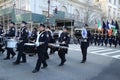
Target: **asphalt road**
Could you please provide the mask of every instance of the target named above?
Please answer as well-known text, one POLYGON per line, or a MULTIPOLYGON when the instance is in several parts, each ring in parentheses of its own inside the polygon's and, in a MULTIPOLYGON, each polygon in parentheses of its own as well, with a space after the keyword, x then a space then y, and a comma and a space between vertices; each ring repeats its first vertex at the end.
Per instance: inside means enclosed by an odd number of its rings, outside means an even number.
POLYGON ((4 56, 5 58, 6 52, 5 54, 0 56, 0 80, 120 80, 120 58, 119 54, 120 54, 119 48, 110 48, 104 47, 92 46, 88 48, 88 58, 86 63, 84 64, 80 63, 81 59, 81 52, 79 49, 79 45, 71 45, 68 54, 65 56, 67 57, 67 61, 64 66, 60 67, 58 65, 60 62, 60 60, 57 54, 57 51, 55 55, 50 55, 50 59, 46 62, 48 62, 48 68, 44 69, 41 69, 38 73, 34 73, 33 75, 32 71, 34 68, 36 63, 37 57, 38 56, 31 57, 27 56, 27 63, 23 63, 19 65, 13 65, 12 62, 15 61, 16 57, 13 59, 7 60, 3 60, 4 56))

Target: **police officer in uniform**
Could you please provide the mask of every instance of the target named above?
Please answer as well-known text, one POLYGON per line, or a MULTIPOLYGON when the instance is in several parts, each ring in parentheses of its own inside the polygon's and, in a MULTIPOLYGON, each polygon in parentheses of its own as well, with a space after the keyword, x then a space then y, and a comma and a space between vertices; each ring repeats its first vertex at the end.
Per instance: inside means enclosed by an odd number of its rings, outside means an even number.
MULTIPOLYGON (((45 30, 46 31, 48 43, 50 43, 50 42, 52 39, 52 31, 51 31, 49 26, 47 26, 45 30)), ((49 59, 48 52, 47 53, 49 46, 47 44, 46 53, 46 59, 49 59)))
MULTIPOLYGON (((69 28, 65 27, 64 26, 63 31, 60 35, 59 39, 60 45, 61 46, 69 47, 70 38, 70 34, 68 33, 68 29, 69 28)), ((68 51, 68 49, 60 48, 58 51, 59 58, 61 59, 61 64, 60 62, 59 66, 63 66, 66 61, 65 55, 68 51)))
MULTIPOLYGON (((14 26, 15 26, 15 23, 12 21, 10 21, 9 26, 9 30, 7 34, 5 34, 5 38, 6 37, 10 39, 14 37, 15 37, 16 30, 14 26)), ((13 50, 13 48, 7 48, 6 46, 7 51, 7 55, 6 58, 3 59, 6 60, 10 59, 10 53, 12 55, 12 59, 16 54, 13 50)))
POLYGON ((110 35, 109 38, 109 44, 111 48, 112 42, 112 37, 114 36, 110 35))
POLYGON ((31 35, 29 38, 29 42, 34 42, 36 40, 37 36, 37 28, 33 28, 31 35))
POLYGON ((22 26, 20 30, 20 39, 19 37, 20 43, 18 45, 18 51, 17 60, 14 62, 12 63, 16 65, 17 64, 22 63, 26 63, 26 56, 23 52, 24 50, 24 44, 28 42, 28 31, 26 25, 27 23, 24 21, 22 21, 21 26, 22 26), (22 62, 21 60, 22 57, 22 62))
MULTIPOLYGON (((3 36, 4 30, 3 29, 3 25, 0 24, 0 36, 3 36)), ((1 41, 0 46, 0 50, 3 54, 5 50, 2 48, 3 44, 2 43, 2 37, 1 39, 0 43, 1 41)))
POLYGON ((34 73, 35 73, 39 71, 40 69, 41 68, 43 69, 47 67, 48 66, 46 62, 46 57, 45 59, 46 55, 45 57, 46 52, 46 48, 48 44, 47 33, 46 35, 45 26, 42 24, 41 23, 38 29, 38 32, 36 42, 35 43, 37 47, 38 58, 35 69, 31 72, 34 73), (43 67, 41 67, 41 65, 42 63, 43 65, 43 67), (43 42, 41 45, 40 42, 43 42))
POLYGON ((98 37, 96 33, 94 35, 94 42, 96 46, 97 44, 97 39, 98 37))
POLYGON ((89 34, 85 28, 83 28, 81 32, 82 35, 81 44, 82 57, 82 59, 81 63, 85 63, 87 59, 87 49, 89 45, 89 41, 88 38, 89 34))

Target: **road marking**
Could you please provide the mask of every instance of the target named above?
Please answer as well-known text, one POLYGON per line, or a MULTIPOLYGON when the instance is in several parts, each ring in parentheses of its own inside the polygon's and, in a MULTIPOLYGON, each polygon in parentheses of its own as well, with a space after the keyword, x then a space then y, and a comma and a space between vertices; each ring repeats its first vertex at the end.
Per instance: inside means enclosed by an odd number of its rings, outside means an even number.
POLYGON ((101 50, 104 50, 104 48, 90 48, 92 49, 88 48, 88 50, 92 51, 95 50, 99 50, 97 49, 101 50))
MULTIPOLYGON (((88 53, 94 54, 97 55, 109 57, 117 59, 120 59, 120 53, 119 55, 115 55, 115 52, 116 53, 120 52, 120 50, 115 49, 103 48, 93 47, 89 47, 88 49, 88 53), (114 55, 115 56, 111 56, 108 54, 114 54, 114 55)), ((81 48, 79 47, 80 48, 76 47, 70 47, 69 50, 77 51, 81 52, 81 48)))
POLYGON ((115 58, 120 58, 120 55, 114 55, 116 56, 111 56, 115 58))
POLYGON ((120 50, 118 50, 116 51, 109 52, 105 53, 107 52, 100 54, 102 55, 106 55, 113 54, 119 52, 120 52, 120 50))
POLYGON ((96 53, 100 54, 97 52, 101 52, 113 50, 114 49, 104 49, 106 50, 101 50, 89 52, 95 54, 93 53, 97 54, 96 53))

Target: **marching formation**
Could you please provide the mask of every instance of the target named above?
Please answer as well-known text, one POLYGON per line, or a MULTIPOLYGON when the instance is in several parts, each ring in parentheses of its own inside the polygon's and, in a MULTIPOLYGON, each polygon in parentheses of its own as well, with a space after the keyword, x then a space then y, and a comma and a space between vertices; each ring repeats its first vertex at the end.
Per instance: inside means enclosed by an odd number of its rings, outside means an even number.
POLYGON ((93 34, 93 36, 92 34, 90 38, 90 42, 93 46, 94 43, 94 45, 103 46, 107 46, 105 47, 110 46, 110 47, 113 46, 115 47, 120 46, 120 38, 119 34, 115 36, 116 35, 109 35, 111 36, 98 34, 93 34))
MULTIPOLYGON (((64 56, 68 53, 68 49, 70 41, 70 34, 68 32, 68 28, 64 26, 61 34, 56 33, 55 28, 51 26, 52 27, 46 26, 43 24, 38 25, 38 29, 34 27, 30 35, 27 27, 27 23, 24 21, 21 22, 21 27, 17 29, 15 26, 15 23, 12 21, 10 21, 9 24, 9 29, 8 31, 4 31, 3 27, 4 26, 0 25, 0 49, 1 53, 4 53, 6 49, 7 53, 6 57, 2 60, 9 60, 10 58, 14 58, 15 54, 16 56, 16 51, 18 52, 16 60, 13 63, 13 65, 17 65, 21 63, 26 63, 27 61, 26 55, 33 56, 37 54, 38 57, 36 65, 32 73, 34 73, 38 72, 41 68, 43 69, 47 67, 48 66, 47 61, 48 58, 49 60, 49 55, 54 54, 56 50, 58 53, 59 59, 60 57, 60 62, 59 66, 63 66, 66 61, 66 57, 64 56), (49 54, 48 53, 48 47, 50 50, 49 54)), ((85 63, 86 62, 87 50, 88 45, 87 32, 85 27, 81 33, 82 35, 83 33, 83 38, 81 42, 84 45, 86 45, 86 46, 81 46, 83 57, 81 63, 85 63), (87 42, 87 45, 86 44, 87 42)))

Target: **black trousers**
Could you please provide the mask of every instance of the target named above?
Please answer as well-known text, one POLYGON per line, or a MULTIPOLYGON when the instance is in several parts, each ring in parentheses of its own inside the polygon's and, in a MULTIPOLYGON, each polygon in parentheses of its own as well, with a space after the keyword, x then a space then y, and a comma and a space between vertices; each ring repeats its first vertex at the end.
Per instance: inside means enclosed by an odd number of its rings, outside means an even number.
POLYGON ((38 59, 36 65, 35 70, 38 70, 39 71, 41 67, 41 64, 43 64, 43 66, 47 66, 47 63, 45 57, 45 52, 41 51, 42 52, 38 52, 38 59))
POLYGON ((22 58, 22 61, 26 62, 26 55, 22 52, 24 52, 24 43, 22 43, 18 45, 18 53, 16 62, 19 63, 20 63, 20 62, 22 58))
POLYGON ((2 51, 3 53, 4 49, 2 47, 1 43, 0 46, 0 51, 2 51))
POLYGON ((58 53, 60 60, 61 58, 61 63, 64 63, 65 59, 66 61, 65 55, 66 53, 64 49, 60 49, 59 51, 58 49, 58 53))
POLYGON ((87 48, 89 47, 81 47, 82 55, 82 61, 86 61, 87 57, 87 48))
POLYGON ((16 53, 13 51, 13 48, 7 48, 7 57, 5 58, 10 58, 10 53, 13 57, 16 53))
POLYGON ((48 50, 49 47, 47 45, 45 55, 45 59, 49 59, 48 50))

